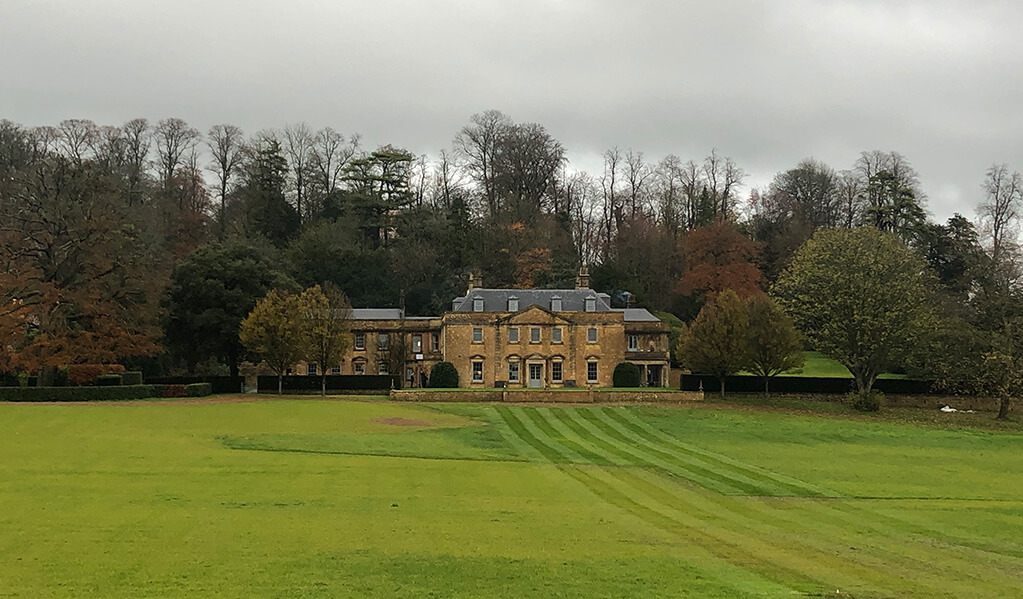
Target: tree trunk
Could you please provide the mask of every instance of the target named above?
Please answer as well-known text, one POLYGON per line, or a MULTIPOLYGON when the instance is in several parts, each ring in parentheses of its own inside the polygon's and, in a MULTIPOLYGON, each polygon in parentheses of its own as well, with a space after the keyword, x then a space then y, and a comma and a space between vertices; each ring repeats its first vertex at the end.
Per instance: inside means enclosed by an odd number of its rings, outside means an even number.
POLYGON ((326 369, 323 369, 323 371, 321 375, 321 396, 325 396, 326 394, 326 369))
POLYGON ((999 420, 1008 420, 1008 415, 1010 400, 1008 395, 1003 395, 1000 399, 999 406, 999 410, 997 418, 999 420))
POLYGON ((724 376, 720 377, 719 376, 720 390, 720 398, 723 399, 725 398, 725 377, 724 376))
POLYGON ((769 385, 770 377, 766 376, 764 378, 764 393, 765 399, 769 399, 769 385))
POLYGON ((278 376, 278 395, 282 395, 283 381, 283 373, 279 373, 278 376))

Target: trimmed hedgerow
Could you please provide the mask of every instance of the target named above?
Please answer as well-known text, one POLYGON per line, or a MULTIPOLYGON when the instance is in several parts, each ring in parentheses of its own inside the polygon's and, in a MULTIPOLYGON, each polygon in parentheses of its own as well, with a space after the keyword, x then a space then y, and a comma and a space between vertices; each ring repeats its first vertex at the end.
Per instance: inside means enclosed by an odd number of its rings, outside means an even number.
POLYGON ((99 387, 0 387, 0 401, 21 402, 78 402, 101 401, 119 401, 168 397, 202 397, 210 394, 212 390, 210 383, 198 383, 187 385, 130 385, 99 387))
POLYGON ((143 373, 140 371, 127 371, 121 374, 121 384, 126 385, 139 385, 143 384, 143 373))

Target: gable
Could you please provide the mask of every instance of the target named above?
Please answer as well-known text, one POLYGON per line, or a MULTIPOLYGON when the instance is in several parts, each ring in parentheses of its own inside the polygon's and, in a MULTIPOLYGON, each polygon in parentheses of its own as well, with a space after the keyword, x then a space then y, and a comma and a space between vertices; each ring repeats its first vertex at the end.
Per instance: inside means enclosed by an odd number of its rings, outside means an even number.
POLYGON ((555 313, 535 305, 531 306, 509 315, 498 319, 498 323, 504 325, 534 325, 569 324, 571 321, 562 314, 555 313))

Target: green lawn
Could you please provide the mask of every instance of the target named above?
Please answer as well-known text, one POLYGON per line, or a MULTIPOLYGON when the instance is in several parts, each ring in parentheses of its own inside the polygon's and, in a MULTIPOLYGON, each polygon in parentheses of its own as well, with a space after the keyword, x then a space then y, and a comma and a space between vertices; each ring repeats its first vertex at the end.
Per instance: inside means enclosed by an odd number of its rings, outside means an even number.
MULTIPOLYGON (((852 375, 848 369, 837 361, 831 359, 816 351, 803 351, 804 359, 804 365, 800 372, 786 373, 782 376, 820 377, 831 378, 852 378, 852 375)), ((880 375, 880 378, 887 378, 896 379, 905 378, 905 375, 897 374, 886 374, 880 375)))
POLYGON ((76 405, 0 405, 0 597, 723 597, 1023 597, 1023 483, 1017 471, 1023 433, 832 415, 815 415, 726 406, 538 407, 463 404, 439 405, 290 399, 285 401, 76 405))

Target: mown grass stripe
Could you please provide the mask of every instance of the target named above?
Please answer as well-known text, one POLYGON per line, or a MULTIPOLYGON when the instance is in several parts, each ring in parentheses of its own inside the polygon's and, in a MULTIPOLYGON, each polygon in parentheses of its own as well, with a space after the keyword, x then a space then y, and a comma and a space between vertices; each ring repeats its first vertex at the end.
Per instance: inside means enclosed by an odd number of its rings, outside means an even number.
POLYGON ((613 465, 613 463, 602 456, 589 450, 574 440, 562 437, 539 412, 536 408, 521 408, 522 412, 537 430, 539 434, 544 436, 549 443, 559 445, 563 454, 574 456, 569 461, 599 465, 613 465))
MULTIPOLYGON (((601 499, 659 530, 665 530, 678 535, 678 524, 661 514, 639 503, 613 488, 593 474, 585 472, 585 466, 566 463, 560 450, 537 437, 527 424, 528 419, 520 409, 511 409, 503 406, 496 408, 497 413, 508 425, 510 431, 548 460, 559 470, 601 499)), ((763 596, 764 592, 783 597, 793 592, 793 587, 779 582, 779 573, 771 569, 765 570, 762 574, 734 564, 721 554, 720 546, 714 538, 698 530, 692 530, 692 534, 703 539, 695 546, 688 546, 689 551, 697 548, 702 562, 715 564, 715 569, 727 571, 727 577, 714 577, 729 584, 739 592, 754 597, 763 596)), ((604 470, 593 466, 605 476, 604 470)))
MULTIPOLYGON (((722 498, 714 505, 707 505, 697 508, 692 502, 696 495, 688 494, 690 501, 682 508, 678 508, 679 500, 673 495, 661 495, 662 502, 669 498, 668 503, 678 509, 701 513, 704 523, 719 522, 728 530, 738 528, 756 528, 776 539, 775 548, 782 541, 796 554, 812 551, 822 556, 847 551, 848 531, 836 529, 828 525, 826 517, 811 523, 780 517, 779 510, 773 510, 764 506, 758 506, 752 501, 733 500, 726 510, 721 504, 722 498), (844 542, 836 544, 828 541, 820 533, 828 529, 834 534, 829 538, 841 538, 844 542), (777 525, 778 520, 784 520, 801 532, 793 532, 777 525)), ((926 578, 929 571, 928 563, 921 560, 921 553, 908 545, 902 552, 880 551, 883 555, 875 557, 865 553, 857 553, 858 561, 869 562, 857 575, 862 577, 875 571, 884 571, 892 557, 902 557, 912 562, 922 578, 926 578)), ((605 451, 616 451, 617 448, 598 438, 592 438, 592 434, 603 435, 591 428, 583 428, 585 423, 572 422, 570 416, 579 417, 575 409, 554 409, 549 412, 562 420, 587 441, 602 446, 605 451)), ((832 562, 831 568, 841 568, 844 561, 832 562)), ((613 472, 614 476, 625 476, 619 472, 613 472)))
MULTIPOLYGON (((718 490, 722 493, 732 495, 765 495, 780 494, 780 491, 767 488, 728 470, 721 471, 709 466, 697 463, 693 460, 688 461, 666 452, 615 427, 599 417, 600 408, 594 409, 581 409, 577 412, 580 417, 580 421, 612 439, 617 445, 645 453, 660 465, 669 464, 677 466, 697 475, 691 479, 702 484, 708 480, 718 481, 720 485, 729 486, 731 490, 718 490)), ((666 467, 671 472, 672 466, 666 467)))
MULTIPOLYGON (((808 524, 806 535, 777 525, 778 518, 758 518, 745 515, 738 506, 750 507, 758 504, 760 499, 737 497, 720 497, 721 502, 711 504, 705 497, 698 497, 695 505, 692 501, 695 494, 665 485, 665 479, 648 471, 617 472, 616 476, 632 478, 629 483, 665 505, 696 518, 707 526, 719 526, 714 535, 735 543, 755 543, 758 551, 766 551, 790 568, 808 568, 819 576, 842 574, 846 580, 831 579, 831 583, 842 584, 851 589, 862 582, 869 581, 881 588, 889 588, 909 571, 915 573, 914 580, 926 581, 933 572, 932 562, 927 559, 927 550, 923 546, 913 553, 908 562, 904 561, 907 556, 864 544, 854 550, 850 546, 852 540, 847 529, 830 530, 825 526, 816 530, 808 524), (813 555, 812 562, 806 563, 806 555, 813 555), (715 519, 713 515, 720 512, 722 517, 715 519), (752 530, 761 534, 751 535, 747 533, 752 530), (892 563, 899 564, 893 572, 892 563), (893 556, 901 559, 896 562, 892 561, 893 556)), ((928 596, 943 596, 962 597, 979 584, 1004 592, 1006 587, 989 585, 978 579, 951 590, 946 580, 939 586, 922 584, 930 589, 928 596)), ((962 565, 964 579, 972 578, 975 574, 968 574, 974 565, 965 561, 962 565)))
POLYGON ((622 455, 609 451, 602 445, 580 435, 561 418, 556 413, 560 409, 552 408, 538 408, 537 413, 543 416, 545 420, 558 434, 560 439, 570 440, 574 443, 585 448, 591 453, 597 455, 600 461, 594 463, 605 463, 620 466, 645 466, 631 456, 622 455))
POLYGON ((844 497, 844 494, 779 473, 739 461, 725 455, 710 451, 684 442, 656 428, 640 418, 627 407, 603 408, 603 413, 631 428, 638 434, 644 435, 650 440, 668 444, 678 450, 692 454, 706 460, 716 462, 744 472, 749 476, 756 475, 772 481, 776 484, 792 488, 797 496, 832 498, 844 497))
POLYGON ((565 409, 560 413, 574 425, 579 436, 591 442, 601 441, 609 453, 623 456, 638 465, 656 469, 687 480, 716 492, 726 494, 745 494, 749 490, 733 484, 734 482, 723 477, 719 477, 698 468, 666 462, 651 454, 612 437, 585 420, 577 409, 565 409))

